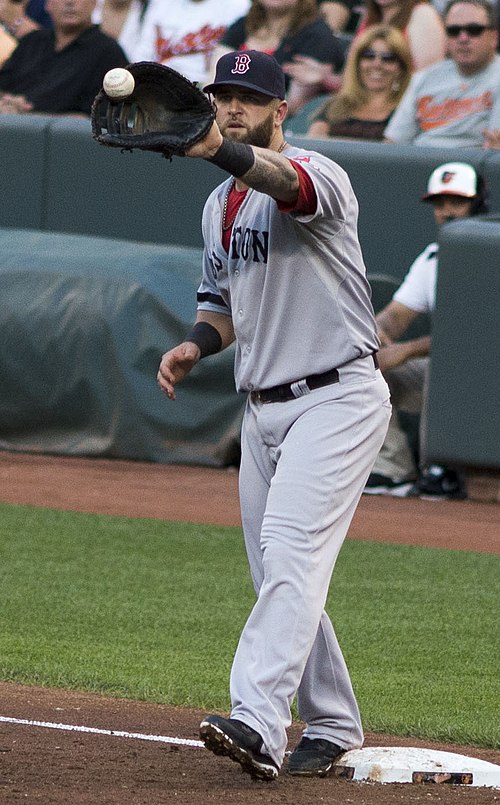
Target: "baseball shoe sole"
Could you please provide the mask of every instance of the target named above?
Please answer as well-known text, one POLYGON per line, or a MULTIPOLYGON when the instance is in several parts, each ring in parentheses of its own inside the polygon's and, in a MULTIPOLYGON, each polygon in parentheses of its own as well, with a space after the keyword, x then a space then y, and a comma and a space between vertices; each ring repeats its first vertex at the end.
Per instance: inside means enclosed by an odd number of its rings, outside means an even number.
POLYGON ((235 719, 228 719, 215 715, 209 715, 200 724, 200 737, 208 750, 217 755, 223 755, 240 764, 243 770, 254 779, 270 782, 278 776, 278 767, 270 757, 262 753, 262 738, 257 732, 242 722, 235 719))

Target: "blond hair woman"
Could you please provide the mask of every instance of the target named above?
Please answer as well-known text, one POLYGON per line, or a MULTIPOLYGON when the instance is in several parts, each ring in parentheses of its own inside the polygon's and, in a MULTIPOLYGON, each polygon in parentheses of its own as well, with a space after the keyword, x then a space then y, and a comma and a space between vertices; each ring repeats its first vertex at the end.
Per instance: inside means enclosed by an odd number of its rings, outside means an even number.
POLYGON ((382 140, 384 129, 406 90, 412 74, 412 60, 409 48, 401 32, 392 26, 379 25, 371 27, 358 37, 352 45, 348 56, 340 90, 321 107, 308 131, 308 136, 319 138, 330 138, 382 140))

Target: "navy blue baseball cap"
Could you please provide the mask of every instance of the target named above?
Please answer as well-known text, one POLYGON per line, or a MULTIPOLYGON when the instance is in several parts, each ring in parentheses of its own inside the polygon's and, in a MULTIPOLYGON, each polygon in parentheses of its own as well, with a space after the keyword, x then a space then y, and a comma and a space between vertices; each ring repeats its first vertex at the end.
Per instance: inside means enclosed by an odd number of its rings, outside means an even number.
POLYGON ((281 67, 274 57, 261 51, 249 50, 231 52, 224 55, 217 62, 214 82, 204 87, 205 92, 212 93, 220 86, 235 86, 244 87, 274 98, 284 99, 286 94, 285 85, 285 76, 281 67))

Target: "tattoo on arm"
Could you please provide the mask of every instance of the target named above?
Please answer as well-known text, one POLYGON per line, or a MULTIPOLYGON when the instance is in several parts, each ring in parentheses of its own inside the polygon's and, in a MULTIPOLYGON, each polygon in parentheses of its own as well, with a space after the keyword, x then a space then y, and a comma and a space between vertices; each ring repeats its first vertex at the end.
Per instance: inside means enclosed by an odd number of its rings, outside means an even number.
POLYGON ((254 147, 255 161, 253 165, 241 178, 244 183, 254 189, 269 195, 281 201, 292 203, 298 199, 299 183, 297 173, 287 158, 271 150, 254 147))

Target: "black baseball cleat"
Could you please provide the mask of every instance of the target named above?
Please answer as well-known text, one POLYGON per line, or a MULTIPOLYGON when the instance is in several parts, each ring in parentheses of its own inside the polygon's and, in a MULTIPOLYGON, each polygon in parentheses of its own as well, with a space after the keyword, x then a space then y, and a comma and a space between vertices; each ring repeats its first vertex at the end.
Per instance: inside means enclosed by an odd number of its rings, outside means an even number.
POLYGON ((411 487, 407 495, 409 497, 417 497, 428 500, 462 500, 467 498, 467 493, 465 484, 461 475, 456 471, 440 465, 431 465, 423 469, 414 485, 411 487))
POLYGON ((249 774, 254 779, 266 781, 274 780, 278 775, 279 768, 272 759, 261 751, 263 743, 261 736, 254 730, 241 721, 234 719, 227 719, 217 715, 207 715, 200 725, 200 736, 206 747, 216 755, 223 755, 240 764, 243 770, 249 774))
POLYGON ((324 739, 311 739, 303 737, 288 759, 288 773, 292 775, 312 777, 322 777, 326 775, 332 767, 334 762, 345 750, 334 743, 324 739))

